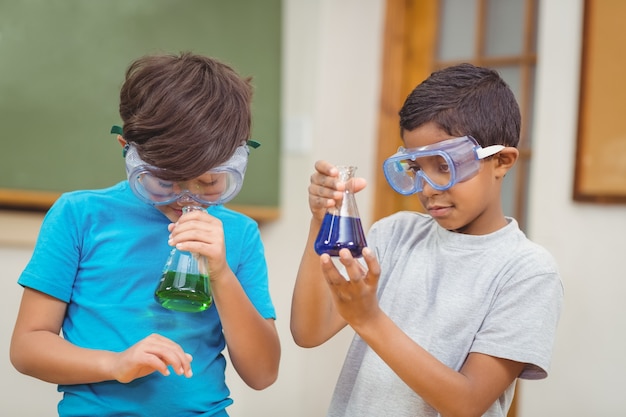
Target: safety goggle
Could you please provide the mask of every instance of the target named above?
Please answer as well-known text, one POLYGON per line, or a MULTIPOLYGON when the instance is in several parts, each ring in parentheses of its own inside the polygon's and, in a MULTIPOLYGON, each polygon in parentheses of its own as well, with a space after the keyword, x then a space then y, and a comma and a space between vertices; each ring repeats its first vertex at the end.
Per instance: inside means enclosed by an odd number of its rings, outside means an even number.
POLYGON ((491 145, 483 149, 472 136, 462 136, 422 147, 408 149, 400 147, 397 153, 386 159, 383 165, 383 171, 388 182, 395 191, 403 195, 409 195, 423 191, 424 181, 437 191, 444 191, 456 184, 470 179, 478 173, 480 166, 480 160, 493 155, 505 148, 501 145, 491 145))
POLYGON ((156 206, 170 204, 176 202, 195 202, 205 206, 223 204, 233 199, 241 190, 247 165, 249 150, 247 145, 239 146, 233 155, 226 163, 214 168, 195 178, 187 181, 175 181, 165 180, 159 177, 159 173, 165 171, 157 167, 152 166, 144 162, 139 156, 135 146, 129 144, 125 157, 126 167, 129 184, 135 195, 144 202, 156 206))

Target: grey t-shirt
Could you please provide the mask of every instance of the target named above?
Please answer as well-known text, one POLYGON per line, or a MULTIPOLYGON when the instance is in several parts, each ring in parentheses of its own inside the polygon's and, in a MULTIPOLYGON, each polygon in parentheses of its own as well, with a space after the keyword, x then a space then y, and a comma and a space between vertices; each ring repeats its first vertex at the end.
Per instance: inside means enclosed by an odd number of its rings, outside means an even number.
MULTIPOLYGON (((381 266, 378 295, 381 308, 406 334, 446 365, 455 370, 460 370, 469 353, 475 352, 525 363, 521 378, 538 379, 547 377, 563 294, 562 285, 554 259, 545 249, 527 239, 514 219, 508 218, 508 226, 488 235, 467 235, 448 231, 439 226, 430 216, 411 212, 399 212, 374 224, 367 236, 368 246, 374 250, 381 266)), ((330 405, 328 417, 433 417, 439 415, 411 389, 356 335, 350 347, 330 405)), ((504 417, 513 398, 514 382, 483 416, 504 417)))

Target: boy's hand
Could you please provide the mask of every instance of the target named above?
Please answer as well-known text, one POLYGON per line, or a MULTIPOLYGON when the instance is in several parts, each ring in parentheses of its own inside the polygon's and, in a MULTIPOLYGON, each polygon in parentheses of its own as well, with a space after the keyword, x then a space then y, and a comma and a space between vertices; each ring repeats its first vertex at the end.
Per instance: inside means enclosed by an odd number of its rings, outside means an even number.
POLYGON ((364 248, 362 254, 368 268, 367 271, 358 260, 353 257, 348 249, 341 249, 340 254, 340 261, 345 267, 350 280, 347 280, 337 269, 333 263, 330 256, 326 254, 320 256, 321 267, 325 278, 332 293, 335 305, 340 315, 354 328, 366 323, 374 316, 381 312, 377 298, 377 288, 380 271, 380 266, 372 251, 368 248, 364 248))
MULTIPOLYGON (((308 189, 309 195, 309 206, 314 218, 322 220, 328 208, 332 207, 337 205, 343 197, 343 192, 345 189, 345 184, 338 180, 339 172, 335 166, 325 161, 316 161, 315 166, 316 172, 311 175, 308 189)), ((362 178, 353 178, 353 192, 357 192, 363 189, 366 185, 366 181, 362 178)))
POLYGON ((169 339, 157 334, 153 334, 136 343, 126 350, 119 353, 115 354, 113 363, 110 365, 112 369, 111 371, 113 378, 122 383, 127 383, 150 374, 157 371, 166 376, 170 374, 168 367, 172 368, 176 374, 185 376, 189 379, 192 375, 191 364, 192 356, 184 352, 181 346, 169 339))
POLYGON ((224 234, 222 222, 217 218, 209 214, 205 211, 193 211, 182 215, 177 222, 169 225, 170 237, 169 244, 176 247, 181 250, 199 254, 205 256, 208 260, 210 275, 212 281, 218 278, 228 267, 226 260, 226 255, 224 234))

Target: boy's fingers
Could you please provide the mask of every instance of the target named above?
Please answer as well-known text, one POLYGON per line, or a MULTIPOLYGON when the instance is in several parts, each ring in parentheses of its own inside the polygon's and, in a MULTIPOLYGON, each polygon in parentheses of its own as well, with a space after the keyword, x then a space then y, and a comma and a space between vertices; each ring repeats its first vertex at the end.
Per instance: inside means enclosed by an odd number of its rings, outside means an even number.
POLYGON ((319 160, 315 162, 315 169, 320 173, 329 176, 337 176, 338 172, 337 168, 332 164, 326 161, 322 160, 319 160))
POLYGON ((355 177, 352 181, 353 192, 356 193, 360 191, 366 187, 367 186, 367 182, 364 178, 356 177, 355 177))
POLYGON ((368 269, 369 273, 377 276, 380 275, 380 265, 373 251, 369 247, 365 247, 362 252, 363 259, 364 259, 368 269))
POLYGON ((327 254, 323 254, 320 256, 320 260, 322 271, 327 282, 332 285, 336 285, 342 282, 345 282, 345 279, 339 272, 332 261, 331 257, 327 254))
POLYGON ((347 249, 342 249, 340 252, 340 260, 342 264, 345 268, 348 275, 351 281, 358 281, 362 280, 366 277, 368 272, 367 263, 361 258, 356 258, 352 256, 351 252, 347 249))

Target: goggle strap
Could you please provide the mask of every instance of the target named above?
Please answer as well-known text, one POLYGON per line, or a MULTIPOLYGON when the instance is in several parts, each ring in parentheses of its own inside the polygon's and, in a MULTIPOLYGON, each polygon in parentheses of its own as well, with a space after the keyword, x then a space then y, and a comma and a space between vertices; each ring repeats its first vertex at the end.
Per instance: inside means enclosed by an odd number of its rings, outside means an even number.
POLYGON ((262 145, 258 142, 254 140, 251 139, 246 142, 247 146, 252 148, 255 149, 256 149, 262 145))
POLYGON ((492 145, 485 148, 477 148, 476 151, 476 155, 478 159, 483 159, 496 154, 505 148, 505 146, 501 145, 492 145))

